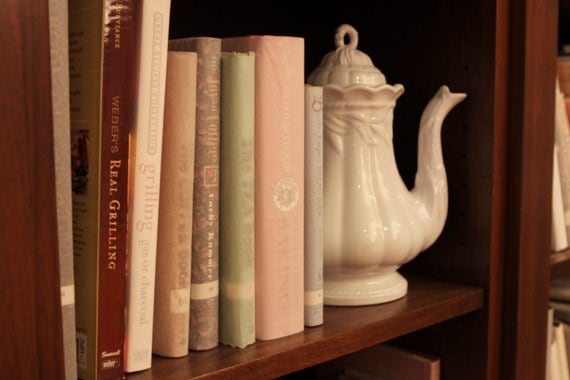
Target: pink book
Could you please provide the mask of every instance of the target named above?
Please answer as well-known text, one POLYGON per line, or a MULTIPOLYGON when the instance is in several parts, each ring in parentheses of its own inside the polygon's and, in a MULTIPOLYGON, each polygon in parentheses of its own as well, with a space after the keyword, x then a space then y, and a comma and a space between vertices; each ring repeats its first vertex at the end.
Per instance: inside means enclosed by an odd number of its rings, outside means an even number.
POLYGON ((252 35, 239 37, 223 38, 222 45, 224 51, 253 51, 256 57, 255 70, 255 194, 255 304, 256 338, 262 340, 274 339, 300 332, 304 329, 304 257, 303 253, 304 219, 304 39, 299 37, 283 36, 252 35))

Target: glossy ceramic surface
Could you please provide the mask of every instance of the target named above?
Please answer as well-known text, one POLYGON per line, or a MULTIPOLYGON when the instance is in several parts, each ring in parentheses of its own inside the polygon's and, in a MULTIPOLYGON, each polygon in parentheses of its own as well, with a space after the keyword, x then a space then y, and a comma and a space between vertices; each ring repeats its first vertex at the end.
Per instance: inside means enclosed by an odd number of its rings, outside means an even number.
POLYGON ((384 75, 375 67, 367 55, 357 50, 358 34, 350 25, 342 25, 337 29, 335 50, 324 57, 319 67, 312 72, 308 79, 309 84, 323 86, 324 100, 324 267, 324 302, 328 305, 361 305, 387 302, 403 297, 407 292, 407 281, 397 272, 398 268, 432 245, 441 233, 447 216, 448 198, 446 173, 443 160, 440 133, 444 118, 453 107, 465 98, 466 94, 450 92, 447 86, 442 86, 425 108, 420 121, 418 152, 418 168, 414 188, 409 192, 397 169, 392 141, 393 113, 396 101, 404 92, 404 86, 387 84, 384 75))

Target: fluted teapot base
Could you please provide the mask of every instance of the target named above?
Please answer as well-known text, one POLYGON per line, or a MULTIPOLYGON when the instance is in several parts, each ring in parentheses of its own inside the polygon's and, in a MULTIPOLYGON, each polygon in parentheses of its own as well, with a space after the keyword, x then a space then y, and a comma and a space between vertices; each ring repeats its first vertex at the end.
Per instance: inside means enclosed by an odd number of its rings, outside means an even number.
POLYGON ((379 270, 375 272, 357 273, 346 271, 329 271, 325 268, 323 289, 324 287, 324 304, 332 306, 358 306, 384 303, 396 300, 403 297, 407 294, 407 280, 394 269, 393 271, 379 270))

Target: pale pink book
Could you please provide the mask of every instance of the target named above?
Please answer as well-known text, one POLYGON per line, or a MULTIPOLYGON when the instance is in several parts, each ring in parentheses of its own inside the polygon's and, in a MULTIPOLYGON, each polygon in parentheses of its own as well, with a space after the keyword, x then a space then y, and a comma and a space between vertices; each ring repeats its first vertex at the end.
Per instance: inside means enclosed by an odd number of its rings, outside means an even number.
POLYGON ((169 51, 166 77, 162 156, 156 263, 156 279, 154 303, 154 318, 152 348, 154 354, 167 357, 179 357, 188 355, 189 339, 192 233, 194 164, 196 119, 196 85, 197 53, 188 51, 169 51))
POLYGON ((304 157, 304 38, 287 36, 251 35, 223 38, 222 45, 224 51, 253 51, 256 57, 255 72, 255 216, 255 304, 256 338, 262 340, 274 339, 297 333, 304 329, 304 157))

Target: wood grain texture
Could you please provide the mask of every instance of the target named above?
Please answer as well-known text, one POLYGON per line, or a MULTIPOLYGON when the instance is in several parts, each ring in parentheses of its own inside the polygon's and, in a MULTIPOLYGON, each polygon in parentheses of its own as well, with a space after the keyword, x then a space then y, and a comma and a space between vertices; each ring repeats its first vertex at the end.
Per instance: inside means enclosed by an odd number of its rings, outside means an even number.
POLYGON ((501 379, 541 379, 545 372, 545 358, 536 354, 546 352, 546 339, 548 288, 550 273, 550 257, 543 252, 549 252, 550 242, 550 224, 551 187, 544 184, 552 182, 552 151, 554 135, 554 104, 557 45, 556 30, 558 10, 558 1, 528 1, 523 3, 511 2, 509 51, 510 61, 509 81, 508 188, 505 263, 505 294, 503 326, 502 332, 504 344, 501 379))
POLYGON ((55 200, 55 184, 53 156, 53 132, 52 128, 48 14, 47 1, 39 1, 34 3, 6 1, 2 0, 3 21, 0 27, 0 46, 12 59, 0 61, 0 75, 3 79, 0 91, 0 112, 4 124, 0 131, 2 146, 0 150, 0 199, 2 206, 0 221, 0 236, 2 271, 0 278, 0 303, 3 307, 0 316, 0 354, 3 363, 11 363, 3 368, 2 376, 10 379, 64 378, 63 350, 55 200), (50 354, 46 355, 46 346, 50 354))
POLYGON ((216 349, 203 352, 190 352, 188 357, 180 359, 168 359, 154 358, 150 371, 129 375, 128 380, 151 379, 171 380, 184 378, 211 379, 244 378, 274 378, 333 359, 372 345, 481 309, 484 304, 482 289, 440 281, 414 277, 409 283, 409 293, 405 298, 387 304, 358 307, 325 307, 324 322, 322 326, 307 328, 302 332, 283 338, 270 341, 258 341, 244 350, 221 346, 216 349))
MULTIPOLYGON (((439 241, 405 268, 408 272, 476 286, 452 301, 442 294, 458 291, 455 285, 431 292, 429 285, 412 282, 410 297, 388 305, 365 307, 356 313, 326 307, 325 324, 281 340, 257 343, 241 351, 222 347, 180 359, 155 359, 151 370, 128 376, 134 379, 223 378, 229 376, 280 376, 352 352, 381 341, 400 340, 419 350, 433 348, 443 354, 442 375, 447 378, 507 380, 543 378, 544 362, 537 354, 545 343, 547 286, 550 269, 549 230, 550 174, 553 131, 547 127, 553 120, 555 50, 558 2, 554 0, 490 0, 463 2, 428 0, 410 7, 404 2, 382 2, 329 5, 327 18, 322 18, 322 7, 310 10, 299 0, 275 3, 254 0, 245 2, 174 0, 171 37, 201 35, 220 36, 257 33, 294 34, 306 37, 306 73, 310 72, 333 46, 333 30, 343 22, 352 23, 361 32, 359 45, 385 73, 389 83, 403 83, 407 90, 396 106, 394 143, 403 178, 409 182, 414 173, 417 124, 422 107, 442 81, 469 96, 445 121, 443 140, 450 190, 449 220, 439 241), (425 291, 429 295, 425 301, 409 301, 425 291)), ((0 62, 0 75, 6 79, 0 91, 0 108, 6 124, 0 131, 4 144, 0 150, 0 198, 3 202, 0 241, 5 272, 0 277, 0 301, 9 306, 0 316, 2 357, 11 363, 7 377, 37 379, 40 373, 54 374, 49 378, 62 378, 63 367, 58 310, 59 306, 55 214, 51 172, 52 163, 39 157, 51 157, 51 149, 46 0, 32 4, 3 1, 4 21, 0 29, 0 43, 12 59, 0 62), (27 342, 17 338, 24 333, 35 337, 27 342)), ((552 268, 553 275, 569 271, 566 260, 552 268)), ((562 0, 560 19, 568 19, 568 0, 562 0)))

